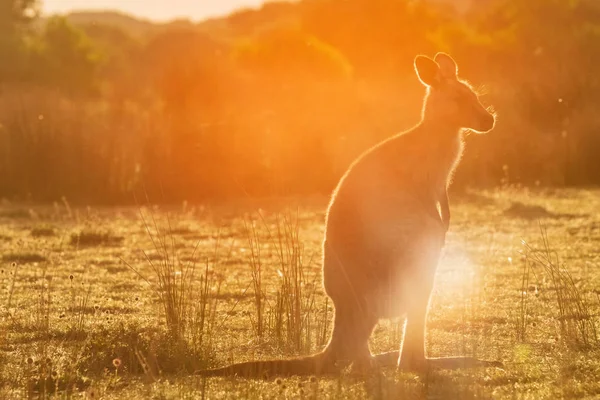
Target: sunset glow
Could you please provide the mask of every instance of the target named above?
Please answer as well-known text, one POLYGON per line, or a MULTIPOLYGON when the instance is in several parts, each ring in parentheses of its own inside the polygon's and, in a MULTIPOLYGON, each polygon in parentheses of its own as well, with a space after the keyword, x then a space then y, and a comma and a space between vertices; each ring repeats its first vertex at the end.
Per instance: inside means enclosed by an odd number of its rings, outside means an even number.
POLYGON ((239 8, 255 8, 263 4, 265 0, 205 0, 201 1, 191 0, 155 0, 149 1, 139 0, 48 0, 42 4, 44 14, 61 14, 84 10, 108 10, 117 11, 157 21, 165 21, 175 19, 181 19, 202 20, 207 18, 225 15, 239 8))

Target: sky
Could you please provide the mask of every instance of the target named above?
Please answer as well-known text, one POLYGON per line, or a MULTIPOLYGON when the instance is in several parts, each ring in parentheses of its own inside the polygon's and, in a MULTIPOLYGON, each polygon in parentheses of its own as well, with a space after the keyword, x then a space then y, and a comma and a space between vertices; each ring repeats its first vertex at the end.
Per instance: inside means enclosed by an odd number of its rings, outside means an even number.
POLYGON ((45 15, 59 13, 65 13, 76 10, 115 10, 136 16, 157 21, 165 21, 180 18, 184 18, 197 21, 212 17, 226 15, 239 8, 246 7, 258 7, 266 0, 42 0, 42 10, 45 15))

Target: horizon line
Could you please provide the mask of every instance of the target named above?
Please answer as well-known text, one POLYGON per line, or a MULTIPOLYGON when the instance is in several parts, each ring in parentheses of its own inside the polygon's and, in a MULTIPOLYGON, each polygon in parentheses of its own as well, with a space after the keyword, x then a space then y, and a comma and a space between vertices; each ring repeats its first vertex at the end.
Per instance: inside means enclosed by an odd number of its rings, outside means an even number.
MULTIPOLYGON (((42 2, 39 12, 42 19, 53 16, 66 16, 79 13, 113 13, 148 22, 161 24, 183 20, 198 23, 216 19, 224 18, 240 11, 249 10, 257 11, 273 0, 233 0, 228 4, 221 4, 217 6, 213 3, 206 6, 194 7, 187 6, 173 7, 170 11, 162 6, 141 7, 133 6, 129 3, 117 4, 113 1, 107 1, 103 4, 100 0, 79 5, 77 0, 69 3, 51 2, 42 2)), ((274 0, 278 2, 289 2, 294 3, 299 0, 274 0)))

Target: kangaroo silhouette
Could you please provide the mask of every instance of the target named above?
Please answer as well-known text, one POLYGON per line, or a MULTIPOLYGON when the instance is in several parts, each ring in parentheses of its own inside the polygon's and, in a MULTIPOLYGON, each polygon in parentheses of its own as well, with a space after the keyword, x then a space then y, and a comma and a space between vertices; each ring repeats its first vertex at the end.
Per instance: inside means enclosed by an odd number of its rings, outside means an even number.
POLYGON ((438 53, 433 59, 420 55, 415 58, 414 65, 418 77, 427 90, 423 105, 421 121, 413 128, 379 143, 361 155, 350 167, 342 178, 332 196, 327 213, 325 238, 323 244, 323 287, 335 306, 333 331, 325 350, 312 356, 289 359, 247 362, 216 369, 198 371, 197 375, 261 377, 276 375, 330 374, 349 364, 360 370, 376 365, 397 364, 402 370, 421 371, 431 366, 449 368, 500 365, 495 362, 482 361, 468 357, 426 358, 424 340, 426 320, 436 270, 450 220, 447 190, 463 149, 463 131, 468 129, 481 133, 489 131, 495 126, 495 115, 483 107, 470 85, 459 79, 456 62, 446 53, 438 53), (367 342, 379 319, 398 317, 406 315, 404 338, 399 350, 373 356, 367 342))

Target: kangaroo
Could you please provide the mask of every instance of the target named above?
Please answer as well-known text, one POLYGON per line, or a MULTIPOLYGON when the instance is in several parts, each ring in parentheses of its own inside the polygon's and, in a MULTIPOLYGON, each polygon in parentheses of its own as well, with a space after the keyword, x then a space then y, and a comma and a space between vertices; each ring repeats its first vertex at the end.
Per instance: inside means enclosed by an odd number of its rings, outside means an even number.
POLYGON ((335 306, 333 333, 324 351, 313 356, 291 359, 240 363, 222 368, 196 372, 204 376, 219 376, 236 375, 250 377, 281 375, 321 374, 336 371, 344 364, 360 369, 378 365, 396 364, 401 370, 422 371, 431 366, 447 368, 500 365, 467 357, 426 358, 424 337, 426 318, 438 262, 450 221, 450 214, 447 190, 463 150, 463 132, 468 129, 483 134, 495 126, 495 115, 482 106, 477 95, 467 83, 457 78, 458 69, 454 60, 446 53, 438 53, 433 59, 420 55, 415 58, 414 65, 418 78, 426 88, 421 121, 414 128, 383 141, 364 153, 352 164, 339 183, 331 198, 326 219, 326 232, 323 244, 323 287, 335 306), (399 351, 372 356, 367 342, 379 319, 398 317, 406 315, 404 339, 399 351))

